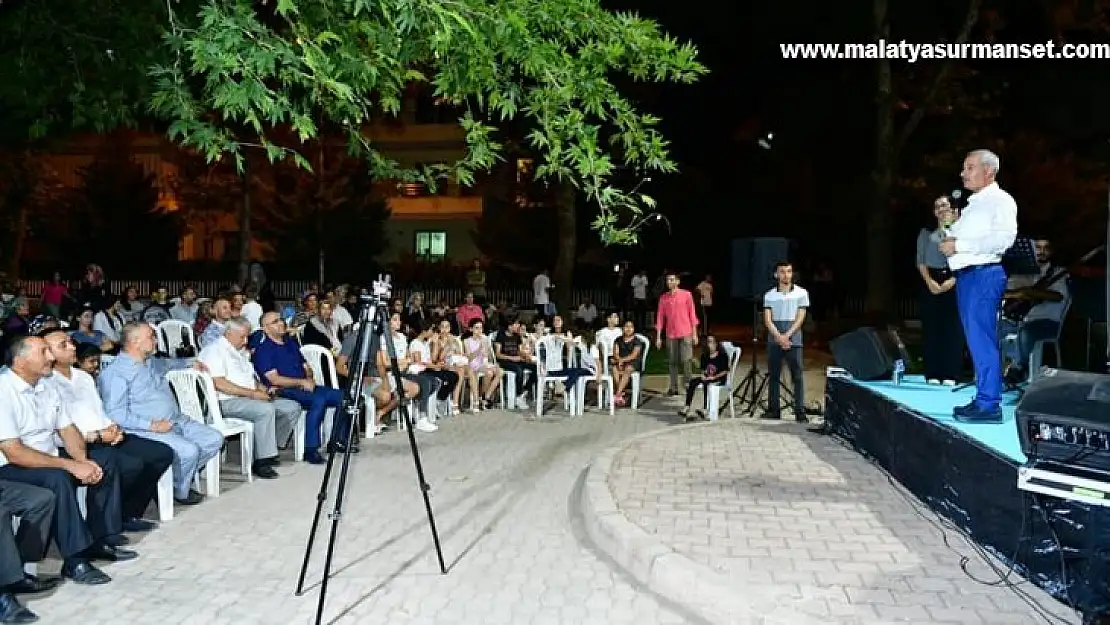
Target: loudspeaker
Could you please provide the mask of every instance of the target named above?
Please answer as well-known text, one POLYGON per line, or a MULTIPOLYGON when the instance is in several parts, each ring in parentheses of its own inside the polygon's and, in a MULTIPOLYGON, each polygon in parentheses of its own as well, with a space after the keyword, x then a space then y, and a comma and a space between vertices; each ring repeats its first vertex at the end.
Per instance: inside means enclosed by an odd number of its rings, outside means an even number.
POLYGON ((835 338, 830 343, 830 349, 837 365, 850 373, 855 379, 867 381, 889 378, 892 373, 894 360, 902 356, 895 347, 892 351, 892 342, 902 343, 895 332, 890 334, 890 338, 886 338, 876 329, 869 327, 863 327, 835 338))
POLYGON ((1046 369, 1027 388, 1016 409, 1016 423, 1022 451, 1030 461, 1047 462, 1110 473, 1110 375, 1052 369, 1046 369))
POLYGON ((732 240, 732 297, 739 299, 759 299, 775 285, 774 271, 776 263, 789 259, 790 240, 783 238, 741 238, 732 240))

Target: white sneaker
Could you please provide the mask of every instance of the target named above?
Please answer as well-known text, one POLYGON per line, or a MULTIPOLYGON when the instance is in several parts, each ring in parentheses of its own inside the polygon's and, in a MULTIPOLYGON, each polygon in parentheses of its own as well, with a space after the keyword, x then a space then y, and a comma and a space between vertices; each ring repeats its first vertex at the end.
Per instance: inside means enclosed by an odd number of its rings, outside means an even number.
POLYGON ((425 418, 420 418, 416 425, 416 429, 423 432, 434 432, 438 430, 438 426, 432 423, 425 418))
POLYGON ((955 387, 957 385, 955 380, 950 379, 946 379, 941 383, 945 386, 951 387, 955 387))
POLYGON ((516 399, 516 408, 522 410, 528 410, 529 406, 525 397, 526 396, 521 396, 516 399))
POLYGON ((941 384, 940 380, 936 379, 928 379, 926 384, 933 385, 939 385, 941 384))

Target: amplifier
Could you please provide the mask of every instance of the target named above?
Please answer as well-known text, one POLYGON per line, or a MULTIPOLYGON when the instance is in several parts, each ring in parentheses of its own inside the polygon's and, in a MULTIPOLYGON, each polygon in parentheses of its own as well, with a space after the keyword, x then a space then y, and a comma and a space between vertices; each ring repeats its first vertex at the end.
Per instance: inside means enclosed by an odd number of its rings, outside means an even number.
POLYGON ((1030 462, 1049 462, 1064 466, 1090 469, 1110 473, 1110 375, 1076 372, 1046 368, 1042 375, 1029 385, 1016 410, 1016 422, 1022 450, 1030 462))

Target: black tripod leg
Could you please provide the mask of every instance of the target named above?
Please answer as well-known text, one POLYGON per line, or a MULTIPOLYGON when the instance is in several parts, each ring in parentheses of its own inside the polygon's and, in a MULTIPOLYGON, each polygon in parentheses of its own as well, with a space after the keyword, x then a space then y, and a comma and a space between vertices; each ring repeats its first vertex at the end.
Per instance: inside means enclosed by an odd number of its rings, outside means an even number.
POLYGON ((412 454, 421 492, 423 499, 434 544, 440 570, 442 574, 446 574, 447 570, 436 525, 433 511, 430 502, 429 492, 430 488, 426 481, 416 440, 413 424, 409 416, 409 410, 407 406, 400 406, 401 416, 405 421, 412 454))
MULTIPOLYGON (((352 453, 348 451, 343 454, 343 459, 339 481, 337 487, 333 510, 331 517, 331 525, 320 589, 315 624, 321 625, 335 547, 337 532, 342 515, 342 509, 352 453)), ((348 432, 346 449, 350 450, 355 438, 358 401, 354 401, 354 414, 348 408, 348 432)), ((328 465, 330 466, 338 452, 334 451, 334 447, 329 453, 328 465)))
POLYGON ((334 454, 329 454, 317 496, 317 500, 315 512, 313 519, 301 569, 299 575, 295 595, 300 596, 304 594, 304 584, 323 508, 327 498, 327 489, 334 464, 334 454))

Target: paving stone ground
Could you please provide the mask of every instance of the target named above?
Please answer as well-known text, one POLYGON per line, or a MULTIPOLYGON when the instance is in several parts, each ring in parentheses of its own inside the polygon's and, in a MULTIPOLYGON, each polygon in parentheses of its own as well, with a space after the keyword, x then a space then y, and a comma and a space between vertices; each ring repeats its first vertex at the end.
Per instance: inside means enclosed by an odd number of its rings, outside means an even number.
MULTIPOLYGON (((614 457, 608 482, 616 505, 630 521, 672 549, 705 567, 737 593, 747 593, 755 614, 778 615, 778 622, 871 625, 891 623, 1016 625, 1049 622, 1008 588, 975 583, 959 568, 962 554, 971 558, 968 571, 983 581, 998 580, 964 540, 950 530, 946 538, 923 505, 890 482, 880 470, 831 438, 807 433, 804 427, 789 423, 771 424, 739 419, 675 429, 635 439, 614 457)), ((1079 622, 1075 615, 1029 583, 1022 583, 1020 588, 1067 623, 1079 622)))
MULTIPOLYGON (((566 419, 559 408, 550 420, 524 421, 520 415, 496 412, 450 419, 436 434, 418 435, 450 575, 439 575, 406 437, 396 432, 366 443, 354 463, 339 539, 325 622, 345 623, 529 625, 689 623, 679 608, 669 609, 581 542, 572 522, 578 500, 572 493, 593 454, 633 435, 667 425, 651 413, 587 414, 584 418, 566 419)), ((323 468, 287 462, 280 469, 281 479, 240 485, 229 462, 222 496, 190 509, 178 508, 178 516, 136 544, 140 559, 103 567, 115 580, 105 587, 85 588, 68 582, 50 595, 28 601, 45 623, 195 625, 305 624, 314 616, 315 596, 292 596, 323 468)), ((320 541, 309 579, 318 580, 325 547, 320 541)), ((57 570, 58 563, 47 561, 42 570, 57 570)))

